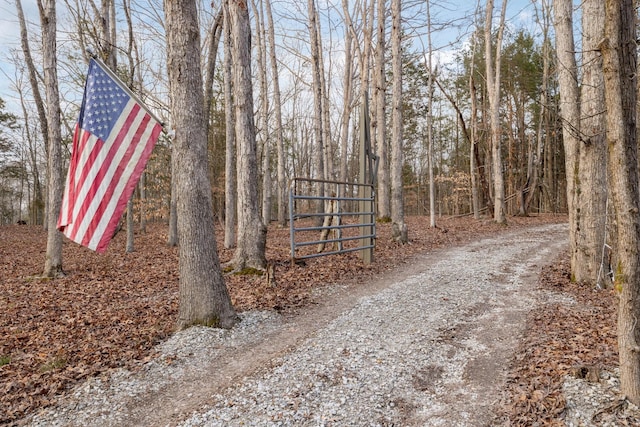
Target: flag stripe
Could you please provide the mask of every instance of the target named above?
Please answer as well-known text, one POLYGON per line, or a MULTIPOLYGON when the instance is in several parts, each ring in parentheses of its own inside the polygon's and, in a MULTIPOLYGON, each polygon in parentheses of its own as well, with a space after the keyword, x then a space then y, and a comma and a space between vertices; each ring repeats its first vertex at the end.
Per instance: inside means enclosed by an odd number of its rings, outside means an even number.
MULTIPOLYGON (((139 177, 143 170, 150 155, 161 130, 161 126, 158 124, 154 126, 145 126, 144 131, 141 127, 137 132, 143 134, 136 139, 140 139, 145 142, 137 144, 135 153, 128 163, 125 174, 130 174, 129 181, 121 180, 118 181, 118 188, 114 194, 120 194, 120 199, 112 198, 106 212, 101 221, 98 227, 100 229, 104 228, 103 232, 95 234, 88 246, 91 248, 95 247, 98 252, 104 251, 116 228, 118 221, 124 210, 131 195, 134 191, 139 177), (110 218, 109 222, 104 221, 108 218, 110 218), (97 239, 100 235, 103 237, 97 239)), ((150 119, 149 115, 146 115, 146 119, 150 119)))
POLYGON ((81 136, 78 145, 78 154, 75 160, 76 166, 74 173, 73 191, 71 203, 72 208, 70 214, 70 218, 77 218, 79 214, 78 212, 81 207, 82 203, 78 204, 78 200, 84 200, 85 193, 82 191, 90 173, 90 165, 94 165, 96 160, 100 154, 100 151, 103 145, 96 142, 96 138, 90 133, 80 129, 81 136))
POLYGON ((123 193, 126 182, 126 177, 122 179, 128 163, 139 158, 138 152, 141 151, 142 144, 139 144, 139 137, 136 137, 139 129, 144 128, 146 122, 148 122, 148 115, 143 113, 135 117, 136 121, 140 119, 141 123, 129 128, 127 134, 121 137, 131 138, 131 144, 121 147, 117 154, 116 162, 113 162, 114 167, 110 168, 109 172, 111 175, 108 180, 103 180, 103 185, 107 184, 105 190, 106 196, 96 206, 96 212, 89 225, 90 233, 85 233, 82 244, 92 249, 97 248, 96 235, 98 239, 110 228, 114 231, 120 216, 126 206, 126 200, 120 205, 119 200, 123 193), (113 214, 117 207, 121 207, 119 214, 116 218, 113 218, 113 214), (113 221, 112 227, 107 226, 113 221))
POLYGON ((90 155, 84 169, 89 172, 79 192, 74 213, 74 226, 68 237, 72 240, 82 244, 84 234, 95 232, 95 227, 90 227, 91 219, 96 215, 102 214, 96 210, 103 197, 113 197, 108 191, 110 180, 114 178, 114 171, 129 145, 123 143, 132 123, 137 117, 136 112, 141 110, 131 111, 136 106, 132 101, 119 120, 123 123, 119 123, 120 132, 116 134, 114 140, 110 138, 103 143, 97 140, 95 146, 100 148, 95 158, 90 155))
POLYGON ((69 239, 102 253, 106 249, 121 216, 143 170, 162 129, 162 125, 155 119, 95 61, 91 60, 83 102, 78 123, 74 131, 73 148, 58 226, 69 239))

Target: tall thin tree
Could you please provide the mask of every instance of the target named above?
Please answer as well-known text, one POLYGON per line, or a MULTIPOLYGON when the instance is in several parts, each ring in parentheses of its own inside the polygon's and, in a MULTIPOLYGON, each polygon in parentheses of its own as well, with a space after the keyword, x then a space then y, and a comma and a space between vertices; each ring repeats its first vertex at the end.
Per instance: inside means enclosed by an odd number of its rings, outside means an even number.
POLYGON ((61 152, 61 115, 60 100, 58 88, 57 65, 57 44, 56 39, 57 27, 56 4, 55 0, 39 0, 38 5, 42 30, 44 77, 44 81, 46 89, 46 101, 47 123, 41 124, 48 127, 48 201, 47 224, 48 233, 46 255, 43 275, 47 277, 57 277, 63 275, 62 260, 62 235, 57 228, 57 222, 61 207, 63 186, 61 152))
POLYGON ((265 0, 266 12, 268 23, 268 33, 269 51, 271 71, 271 79, 273 87, 273 96, 275 120, 275 133, 277 153, 277 219, 280 226, 286 226, 286 196, 287 186, 283 129, 282 108, 280 89, 278 65, 276 50, 275 33, 273 15, 271 8, 271 0, 265 0))
POLYGON ((375 89, 374 93, 375 117, 375 129, 376 148, 379 159, 378 184, 377 196, 378 212, 378 217, 383 218, 390 218, 391 214, 391 208, 389 158, 389 140, 387 136, 386 115, 386 92, 387 86, 385 68, 386 63, 385 59, 386 47, 386 0, 377 0, 376 52, 374 67, 374 73, 375 89))
POLYGON ((229 2, 225 1, 223 5, 224 21, 224 53, 223 70, 225 105, 226 135, 225 140, 226 144, 225 151, 225 203, 224 248, 233 248, 236 244, 237 200, 236 146, 234 107, 234 103, 232 85, 232 56, 231 23, 229 12, 229 2))
MULTIPOLYGON (((38 82, 38 73, 35 67, 29 43, 27 28, 22 6, 21 0, 16 0, 16 7, 18 19, 20 27, 20 36, 21 46, 28 72, 30 85, 35 103, 40 124, 39 128, 46 148, 49 140, 48 131, 47 115, 38 82)), ((42 190, 39 177, 36 174, 34 193, 34 214, 33 222, 39 224, 40 219, 45 215, 41 207, 45 204, 43 198, 42 190)), ((35 160, 35 150, 32 150, 32 161, 34 173, 38 171, 35 160)))
POLYGON ((554 0, 554 26, 556 34, 556 52, 558 64, 558 77, 560 104, 560 111, 563 129, 563 142, 565 154, 565 164, 567 188, 566 187, 569 223, 569 241, 571 257, 571 270, 575 271, 576 234, 577 222, 576 218, 577 174, 579 155, 580 122, 578 76, 575 54, 575 44, 573 32, 573 4, 571 0, 554 0))
POLYGON ((503 167, 501 148, 500 106, 501 54, 501 47, 504 30, 507 0, 502 0, 500 20, 498 27, 494 55, 492 40, 492 29, 494 0, 487 0, 486 9, 485 29, 484 33, 485 39, 485 55, 487 91, 489 103, 489 113, 492 160, 492 171, 494 187, 494 220, 501 224, 506 222, 505 209, 505 195, 503 167))
POLYGON ((597 283, 604 251, 606 234, 607 174, 604 164, 607 157, 605 134, 604 86, 602 68, 602 59, 598 44, 603 40, 604 26, 604 3, 600 0, 583 0, 582 5, 582 62, 580 104, 580 133, 578 179, 580 197, 576 199, 576 212, 578 224, 576 231, 576 249, 573 276, 577 282, 593 285, 597 283), (597 188, 601 190, 590 191, 597 188))
POLYGON ((402 36, 401 26, 402 20, 402 0, 392 0, 391 5, 392 21, 391 46, 393 78, 392 103, 391 169, 391 204, 392 238, 402 243, 408 243, 407 225, 404 220, 404 198, 402 173, 404 164, 403 153, 402 86, 402 52, 401 48, 402 36))
POLYGON ((251 62, 251 48, 250 44, 251 28, 249 13, 246 1, 242 0, 229 0, 229 12, 231 24, 231 39, 233 43, 233 62, 232 66, 235 119, 235 132, 237 147, 238 207, 237 247, 232 262, 236 269, 252 268, 264 269, 266 265, 265 253, 267 228, 263 223, 259 211, 256 144, 256 135, 254 119, 251 62))
POLYGON ((623 395, 635 405, 640 405, 640 326, 637 321, 640 316, 640 215, 640 204, 636 118, 637 110, 637 93, 627 88, 636 88, 637 73, 636 12, 633 0, 605 0, 605 33, 600 47, 603 55, 607 132, 607 143, 609 152, 608 169, 612 179, 610 187, 614 204, 617 228, 615 287, 619 293, 618 326, 618 343, 620 363, 620 388, 623 395))
POLYGON ((177 207, 177 224, 180 243, 179 247, 180 301, 178 327, 185 328, 195 324, 223 327, 230 327, 238 320, 222 275, 217 250, 207 160, 207 142, 200 62, 200 39, 196 0, 165 0, 164 5, 166 20, 167 54, 167 64, 171 95, 171 111, 176 133, 174 143, 175 157, 176 190, 180 195, 177 207))

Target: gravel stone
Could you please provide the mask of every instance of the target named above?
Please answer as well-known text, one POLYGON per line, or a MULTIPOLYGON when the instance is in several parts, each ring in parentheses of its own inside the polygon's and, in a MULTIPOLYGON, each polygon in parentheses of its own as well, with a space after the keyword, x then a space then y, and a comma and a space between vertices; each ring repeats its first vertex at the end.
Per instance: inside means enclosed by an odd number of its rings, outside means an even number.
MULTIPOLYGON (((566 225, 559 224, 516 230, 453 248, 422 255, 404 268, 381 277, 379 284, 368 284, 372 289, 356 296, 347 287, 330 290, 333 303, 291 319, 273 312, 250 312, 242 314, 242 321, 229 331, 195 327, 177 333, 157 348, 159 355, 134 372, 119 370, 89 380, 74 389, 60 405, 45 409, 28 420, 32 426, 124 426, 128 425, 235 426, 485 426, 492 418, 492 407, 497 404, 506 379, 507 369, 525 325, 526 314, 539 303, 561 298, 535 289, 539 268, 567 248, 566 225)), ((569 380, 566 390, 576 390, 569 380)), ((586 405, 576 400, 576 407, 586 405)))

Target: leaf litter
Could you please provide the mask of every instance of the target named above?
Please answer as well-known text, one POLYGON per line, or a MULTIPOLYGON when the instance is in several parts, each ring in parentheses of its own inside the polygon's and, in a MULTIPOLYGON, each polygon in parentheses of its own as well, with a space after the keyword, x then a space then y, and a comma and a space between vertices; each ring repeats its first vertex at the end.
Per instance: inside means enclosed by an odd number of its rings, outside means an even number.
MULTIPOLYGON (((14 225, 1 227, 0 252, 0 368, 0 425, 15 425, 28 415, 57 402, 75 385, 89 377, 103 375, 116 368, 134 369, 155 356, 154 347, 173 333, 178 309, 178 249, 167 246, 167 225, 150 223, 146 232, 136 231, 134 253, 125 254, 126 238, 124 231, 118 234, 105 254, 97 254, 66 240, 63 247, 64 278, 53 280, 39 278, 46 252, 46 233, 40 226, 14 225)), ((513 364, 508 384, 501 401, 497 420, 506 425, 562 425, 566 402, 562 394, 562 379, 576 366, 597 366, 608 370, 617 366, 615 335, 615 296, 609 291, 597 291, 569 283, 567 271, 567 259, 541 269, 540 287, 575 297, 576 304, 549 303, 531 312, 524 341, 513 364)), ((437 228, 429 228, 428 217, 408 217, 410 244, 401 245, 391 240, 390 224, 378 224, 374 264, 364 265, 356 253, 312 259, 300 265, 290 262, 289 229, 272 225, 268 228, 267 259, 275 267, 274 282, 256 275, 224 275, 236 310, 271 310, 292 312, 315 301, 316 289, 362 283, 374 276, 409 263, 418 254, 476 239, 506 229, 489 220, 475 220, 469 217, 439 218, 437 228)), ((564 216, 541 215, 525 218, 511 217, 507 229, 567 220, 564 216)), ((234 252, 218 245, 221 263, 229 261, 234 252)), ((223 242, 219 226, 216 241, 223 242)))

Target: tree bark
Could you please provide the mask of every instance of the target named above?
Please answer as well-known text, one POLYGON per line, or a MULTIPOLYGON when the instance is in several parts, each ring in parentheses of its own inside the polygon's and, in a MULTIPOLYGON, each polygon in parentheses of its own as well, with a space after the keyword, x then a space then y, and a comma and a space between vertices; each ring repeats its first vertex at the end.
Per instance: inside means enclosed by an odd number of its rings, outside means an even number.
POLYGON ((640 206, 638 191, 636 108, 636 92, 626 88, 635 87, 637 60, 635 29, 636 27, 634 6, 631 0, 616 1, 606 0, 605 38, 602 47, 604 67, 607 120, 607 134, 609 153, 609 171, 612 177, 611 188, 616 213, 617 227, 617 240, 615 260, 616 269, 615 282, 616 288, 620 293, 620 301, 618 323, 618 339, 620 355, 621 389, 624 395, 636 405, 640 403, 640 330, 637 321, 640 311, 640 268, 639 264, 640 224, 638 213, 640 206))
MULTIPOLYGON (((308 0, 309 27, 311 58, 311 65, 313 81, 312 85, 314 110, 313 123, 314 138, 316 147, 315 162, 316 178, 320 180, 326 180, 325 157, 325 135, 323 133, 323 115, 322 110, 323 106, 321 73, 323 72, 320 60, 320 45, 317 20, 318 20, 316 5, 314 0, 308 0)), ((321 197, 325 196, 323 183, 316 183, 316 196, 321 197)), ((316 203, 316 212, 320 213, 324 211, 324 205, 321 199, 318 199, 316 203)), ((320 225, 323 217, 319 216, 316 219, 316 225, 320 225)))
POLYGON ((401 0, 392 0, 391 6, 392 20, 392 33, 391 37, 392 51, 393 84, 392 103, 392 110, 391 171, 391 203, 392 239, 402 243, 408 243, 407 227, 404 221, 404 201, 402 172, 404 163, 403 154, 402 89, 402 63, 401 40, 401 0))
POLYGON ((598 49, 598 44, 603 40, 604 24, 604 3, 600 0, 584 0, 582 4, 583 52, 582 79, 580 101, 580 132, 578 180, 580 198, 576 199, 579 216, 579 225, 577 229, 576 258, 573 274, 577 282, 592 285, 600 284, 599 275, 606 235, 607 172, 603 165, 607 158, 605 131, 604 88, 601 54, 598 49))
POLYGON ((262 221, 259 210, 257 170, 256 140, 253 105, 251 62, 251 48, 250 44, 251 30, 248 7, 245 0, 229 0, 233 49, 233 78, 235 121, 235 133, 237 145, 238 215, 238 233, 237 246, 232 263, 238 271, 247 268, 265 269, 266 264, 265 252, 267 230, 262 221))
MULTIPOLYGON (((353 96, 353 86, 352 82, 354 77, 352 64, 353 38, 354 29, 349 8, 349 2, 346 0, 342 0, 342 9, 346 20, 345 24, 347 28, 345 30, 345 67, 343 77, 343 108, 341 120, 340 143, 340 173, 339 180, 346 183, 348 179, 348 155, 349 139, 350 119, 352 110, 353 96)), ((340 185, 340 196, 346 196, 345 191, 345 185, 340 185)))
MULTIPOLYGON (((47 116, 45 108, 38 83, 37 72, 34 64, 28 39, 28 34, 21 2, 20 0, 16 0, 16 6, 18 19, 20 27, 20 34, 21 46, 27 67, 32 94, 35 103, 40 124, 39 126, 45 146, 49 142, 47 116)), ((43 197, 37 165, 35 147, 30 150, 32 167, 34 174, 34 191, 33 206, 31 222, 34 224, 44 224, 44 215, 43 208, 45 203, 43 197)), ((22 95, 21 95, 22 110, 26 112, 22 95)))
POLYGON ((205 115, 207 127, 207 135, 209 135, 209 130, 211 118, 211 108, 213 96, 213 85, 215 78, 215 67, 219 45, 223 28, 223 10, 222 7, 216 15, 209 33, 208 55, 206 65, 204 89, 204 97, 205 115))
POLYGON ((428 45, 428 52, 427 65, 428 71, 427 98, 427 124, 428 164, 429 190, 430 222, 430 228, 436 227, 435 185, 433 161, 433 112, 434 72, 432 64, 432 58, 433 48, 431 36, 431 25, 430 0, 426 0, 427 35, 428 45))
POLYGON ((378 218, 390 218, 391 214, 391 204, 389 170, 389 144, 386 135, 387 130, 386 123, 386 102, 385 98, 386 92, 385 62, 386 18, 386 0, 378 0, 377 5, 377 21, 376 52, 374 71, 374 83, 375 87, 374 98, 376 121, 375 132, 376 148, 379 159, 378 184, 377 198, 378 200, 378 218))
POLYGON ((478 171, 476 154, 477 148, 477 130, 478 126, 477 117, 477 100, 474 77, 475 69, 475 53, 477 45, 477 38, 474 36, 472 50, 471 67, 469 75, 469 83, 470 105, 471 110, 469 138, 469 147, 470 151, 469 155, 470 161, 469 165, 471 181, 472 201, 472 208, 474 219, 480 219, 480 204, 478 180, 478 171))
POLYGON ((269 49, 273 89, 273 96, 276 127, 275 131, 277 151, 277 208, 278 224, 283 227, 286 225, 287 199, 287 188, 285 164, 284 139, 283 134, 282 105, 280 91, 278 65, 276 54, 275 34, 273 18, 271 7, 271 0, 265 0, 267 18, 268 20, 268 33, 269 49))
POLYGON ((56 50, 57 52, 56 34, 57 24, 55 4, 55 0, 39 0, 38 4, 42 29, 44 76, 46 91, 47 122, 41 124, 48 127, 48 199, 47 228, 48 233, 45 265, 43 275, 47 277, 58 277, 63 275, 62 262, 62 235, 57 228, 57 223, 62 201, 63 184, 61 158, 61 113, 58 87, 56 50))
POLYGON ((178 229, 178 211, 177 206, 178 202, 177 177, 177 157, 175 141, 175 136, 171 142, 172 145, 170 163, 171 161, 171 184, 170 182, 171 190, 169 208, 169 221, 167 245, 170 247, 175 247, 179 244, 178 229))
POLYGON ((567 199, 569 223, 569 235, 571 259, 572 280, 576 280, 573 274, 576 268, 576 230, 578 222, 576 205, 579 158, 579 144, 580 120, 578 83, 573 32, 572 0, 554 0, 554 26, 556 33, 556 50, 558 65, 558 80, 560 92, 560 111, 563 128, 563 139, 565 154, 565 166, 567 185, 567 199))
POLYGON ((615 256, 615 288, 619 292, 618 333, 621 391, 624 396, 636 405, 640 405, 640 326, 637 321, 640 316, 640 215, 640 195, 638 187, 638 169, 636 123, 636 91, 627 89, 636 87, 636 75, 637 59, 635 30, 636 26, 634 0, 605 0, 605 37, 601 44, 607 116, 607 142, 609 154, 608 166, 612 181, 610 187, 615 208, 617 227, 617 242, 615 256))
POLYGON ((178 212, 180 297, 178 328, 183 329, 196 324, 229 328, 236 322, 237 318, 224 282, 217 253, 207 160, 207 142, 200 63, 200 41, 196 3, 194 0, 167 0, 164 4, 166 20, 167 54, 167 65, 170 85, 173 122, 176 131, 175 142, 176 190, 180 194, 177 207, 178 212))
POLYGON ((270 161, 271 151, 271 142, 269 124, 269 101, 267 67, 267 55, 266 36, 264 14, 261 1, 259 8, 255 0, 251 0, 254 11, 256 27, 256 33, 258 65, 257 73, 260 91, 260 107, 258 116, 259 120, 257 128, 259 129, 258 137, 261 143, 262 151, 262 216, 264 224, 267 225, 271 222, 271 213, 272 185, 270 161))
POLYGON ((227 0, 223 5, 224 17, 225 40, 224 45, 224 82, 226 129, 225 172, 225 220, 224 247, 228 249, 236 246, 237 198, 236 146, 235 129, 234 106, 232 83, 232 56, 231 23, 229 13, 229 5, 227 0))
MULTIPOLYGON (((527 215, 536 194, 538 194, 538 198, 542 197, 543 193, 539 191, 541 168, 543 164, 543 158, 545 142, 545 126, 549 112, 548 104, 549 100, 548 94, 550 83, 550 61, 551 49, 549 37, 549 30, 551 26, 549 20, 551 19, 547 0, 542 1, 541 21, 543 37, 542 44, 542 63, 543 72, 540 93, 540 110, 538 123, 537 127, 536 148, 529 188, 524 204, 524 211, 527 215)), ((550 137, 546 144, 551 144, 550 137)))
POLYGON ((494 220, 500 224, 506 223, 505 210, 505 196, 503 168, 501 150, 501 130, 499 113, 500 107, 501 51, 507 0, 503 0, 494 57, 492 51, 491 35, 492 31, 493 0, 488 0, 486 5, 485 36, 485 54, 487 89, 489 104, 489 115, 491 134, 492 170, 494 186, 494 220))

